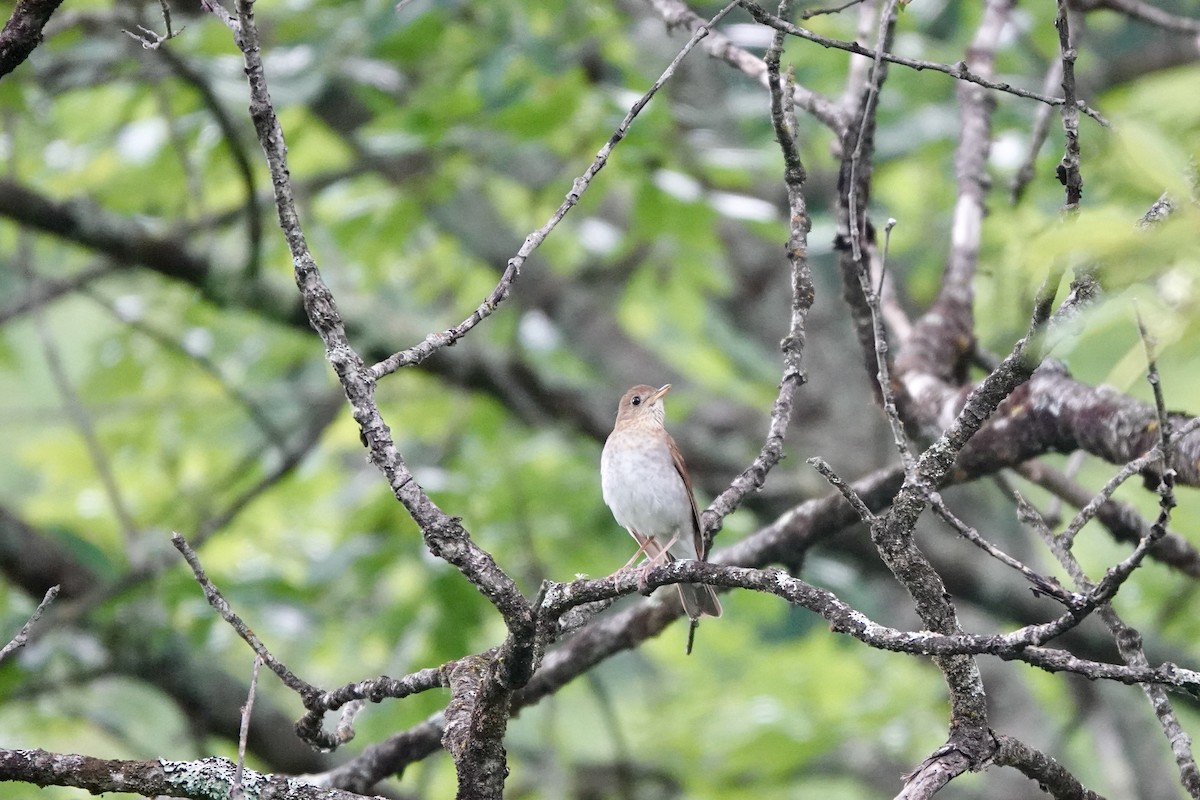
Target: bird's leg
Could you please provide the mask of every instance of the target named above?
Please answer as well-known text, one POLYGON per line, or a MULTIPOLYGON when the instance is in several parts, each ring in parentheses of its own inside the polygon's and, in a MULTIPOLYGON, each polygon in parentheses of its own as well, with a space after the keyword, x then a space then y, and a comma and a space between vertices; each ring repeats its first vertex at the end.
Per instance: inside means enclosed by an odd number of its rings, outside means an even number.
POLYGON ((663 556, 662 562, 665 563, 670 560, 669 550, 679 539, 679 533, 678 530, 675 534, 661 550, 659 555, 663 556))
POLYGON ((649 557, 646 563, 639 568, 639 591, 644 593, 646 580, 649 571, 658 566, 668 563, 672 560, 669 549, 678 539, 678 532, 668 542, 664 548, 652 537, 648 537, 643 546, 653 544, 653 548, 656 552, 645 551, 649 557))
POLYGON ((628 570, 637 560, 640 556, 646 553, 647 544, 651 541, 651 537, 643 537, 635 531, 631 529, 629 531, 635 540, 639 542, 639 548, 629 560, 618 572, 623 572, 628 570))

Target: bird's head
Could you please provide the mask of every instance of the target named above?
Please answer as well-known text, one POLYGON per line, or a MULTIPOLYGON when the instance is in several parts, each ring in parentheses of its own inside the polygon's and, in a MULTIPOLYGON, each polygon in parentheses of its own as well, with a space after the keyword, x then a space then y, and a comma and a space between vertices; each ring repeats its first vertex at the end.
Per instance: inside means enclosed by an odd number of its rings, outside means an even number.
POLYGON ((617 418, 617 424, 628 423, 634 423, 638 421, 651 420, 660 425, 663 424, 665 413, 663 399, 671 388, 671 384, 667 384, 658 389, 648 385, 638 385, 628 390, 623 396, 618 407, 617 418))

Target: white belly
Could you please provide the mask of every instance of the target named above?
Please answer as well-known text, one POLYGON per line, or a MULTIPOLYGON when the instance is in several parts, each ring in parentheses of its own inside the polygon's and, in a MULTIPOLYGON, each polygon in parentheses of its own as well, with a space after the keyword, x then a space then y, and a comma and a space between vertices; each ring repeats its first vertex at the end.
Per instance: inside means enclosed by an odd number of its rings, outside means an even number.
POLYGON ((646 536, 652 536, 664 542, 679 533, 681 541, 691 542, 691 501, 665 444, 660 447, 614 447, 614 440, 620 440, 622 434, 615 433, 607 440, 602 456, 601 470, 603 499, 620 525, 646 536))

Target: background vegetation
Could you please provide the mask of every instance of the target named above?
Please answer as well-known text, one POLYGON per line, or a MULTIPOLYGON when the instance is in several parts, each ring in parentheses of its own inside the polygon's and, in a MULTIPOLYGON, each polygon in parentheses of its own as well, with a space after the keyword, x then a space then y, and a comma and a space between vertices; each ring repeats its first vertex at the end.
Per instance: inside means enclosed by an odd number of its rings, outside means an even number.
MULTIPOLYGON (((53 584, 62 588, 23 648, 0 664, 0 746, 136 761, 235 757, 254 655, 210 606, 169 537, 176 530, 195 546, 209 577, 279 661, 326 690, 379 675, 403 676, 487 651, 506 639, 505 621, 461 571, 437 556, 373 463, 297 292, 267 169, 247 107, 243 58, 227 25, 197 4, 169 2, 171 39, 159 3, 78 1, 51 8, 41 45, 0 79, 0 157, 0 641, 15 635, 53 584)), ((568 215, 524 264, 507 300, 459 342, 378 381, 378 407, 418 484, 531 599, 543 581, 610 575, 633 551, 600 499, 598 457, 622 391, 635 383, 672 383, 667 422, 689 461, 702 504, 721 494, 762 448, 784 367, 779 347, 792 315, 789 208, 761 59, 775 32, 735 7, 663 85, 568 215)), ((969 267, 968 333, 943 368, 968 388, 1024 334, 1043 278, 1067 269, 1058 300, 1084 275, 1101 291, 1047 337, 1047 352, 1084 387, 1110 386, 1111 408, 1095 408, 1096 438, 1047 436, 1019 475, 999 444, 953 475, 946 503, 987 539, 1037 571, 1078 589, 1013 503, 1014 487, 1058 528, 1123 464, 1121 402, 1152 400, 1136 309, 1155 338, 1162 386, 1179 426, 1197 410, 1197 215, 1192 188, 1200 129, 1196 4, 1072 3, 1077 96, 1111 125, 1079 119, 1083 202, 1069 204, 1055 172, 1065 150, 1061 107, 990 91, 985 171, 955 176, 974 102, 952 76, 892 64, 878 94, 862 198, 880 246, 890 217, 885 303, 901 407, 918 454, 954 418, 944 416, 903 379, 912 328, 946 288, 957 202, 976 184, 986 213, 969 267), (1175 211, 1146 232, 1136 224, 1166 191, 1175 211), (1034 171, 1012 190, 1026 155, 1034 171)), ((368 366, 463 321, 491 291, 530 233, 545 223, 633 105, 681 49, 697 24, 672 2, 360 2, 289 0, 255 7, 267 81, 287 142, 291 178, 309 247, 368 366)), ((686 624, 666 624, 673 592, 627 596, 554 647, 593 641, 600 654, 515 715, 505 733, 510 797, 889 797, 947 742, 947 682, 928 658, 881 650, 835 632, 814 612, 764 593, 732 589, 685 657, 686 624)), ((869 59, 789 36, 782 58, 799 87, 796 138, 807 175, 808 259, 815 291, 784 459, 719 529, 713 561, 781 567, 899 631, 929 627, 853 516, 831 514, 787 540, 788 525, 836 492, 805 460, 820 456, 848 481, 870 477, 888 489, 863 493, 879 513, 899 485, 898 454, 856 334, 862 305, 845 273, 845 134, 866 93, 869 59)), ((986 726, 1058 760, 1088 791, 1119 798, 1196 797, 1199 789, 1138 688, 980 655, 987 694, 986 726)), ((450 692, 443 688, 367 706, 355 720, 356 739, 329 755, 310 748, 292 731, 304 705, 265 669, 259 677, 245 764, 258 773, 318 774, 341 789, 411 798, 453 796, 465 776, 437 745, 450 692)), ((897 11, 887 48, 902 56, 951 66, 978 55, 974 38, 1000 13, 993 80, 1060 98, 1062 58, 1054 4, 913 2, 897 11)), ((1143 634, 1150 664, 1200 665, 1199 514, 1185 436, 1170 536, 1121 588, 1114 608, 1143 634)), ((1005 632, 1056 617, 1062 608, 926 512, 915 531, 968 632, 1005 632)), ((953 798, 1079 796, 996 765, 955 776, 940 795, 953 798)), ((789 17, 814 32, 875 50, 881 7, 854 3, 837 13, 789 17)), ((1116 525, 1088 525, 1073 552, 1094 581, 1135 549, 1116 525)), ((1122 663, 1106 626, 1093 618, 1050 645, 1101 662, 1122 663)), ((1116 493, 1139 531, 1160 513, 1154 467, 1116 493)), ((76 797, 79 790, 6 783, 5 796, 76 797)), ((1200 730, 1194 696, 1171 694, 1184 731, 1200 730)), ((706 20, 721 9, 707 2, 690 8, 706 20)), ((5 780, 33 780, 5 761, 5 780)))

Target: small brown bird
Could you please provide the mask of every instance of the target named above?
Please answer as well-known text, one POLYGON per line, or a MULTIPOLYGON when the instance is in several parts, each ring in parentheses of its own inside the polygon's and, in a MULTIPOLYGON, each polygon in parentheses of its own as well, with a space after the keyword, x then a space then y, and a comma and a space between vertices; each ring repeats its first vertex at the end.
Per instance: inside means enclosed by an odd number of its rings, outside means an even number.
MULTIPOLYGON (((615 426, 604 446, 601 463, 602 496, 619 524, 627 529, 640 547, 623 569, 629 568, 643 552, 648 558, 642 572, 676 559, 706 559, 699 515, 688 471, 678 447, 664 427, 664 397, 672 386, 668 384, 658 389, 647 385, 634 386, 620 400, 615 426)), ((723 611, 713 588, 703 584, 677 584, 685 612, 693 621, 704 615, 719 617, 723 611)))

